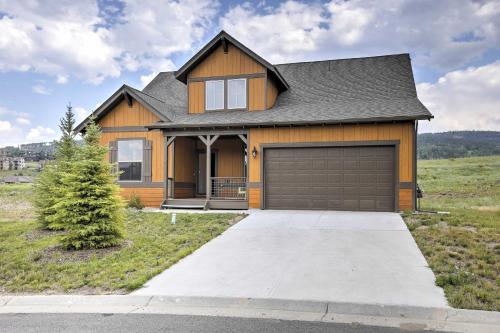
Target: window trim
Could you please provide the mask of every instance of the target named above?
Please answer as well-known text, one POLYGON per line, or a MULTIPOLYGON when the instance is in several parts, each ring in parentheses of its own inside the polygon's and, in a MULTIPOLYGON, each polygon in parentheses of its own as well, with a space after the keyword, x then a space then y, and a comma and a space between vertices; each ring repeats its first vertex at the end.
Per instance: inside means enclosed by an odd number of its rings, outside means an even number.
POLYGON ((117 179, 118 184, 142 183, 146 182, 144 180, 144 176, 145 154, 145 150, 144 148, 146 139, 142 137, 139 137, 135 138, 117 138, 115 141, 117 142, 116 147, 116 164, 119 172, 119 163, 120 163, 118 155, 119 153, 119 141, 142 141, 142 151, 141 172, 141 179, 139 180, 120 180, 120 175, 118 175, 118 181, 117 179))
MULTIPOLYGON (((266 77, 260 74, 258 76, 240 75, 231 75, 223 77, 219 76, 213 77, 207 77, 194 79, 190 79, 189 82, 203 82, 204 86, 204 112, 231 111, 249 111, 249 88, 248 79, 250 78, 257 77, 255 78, 266 77), (228 108, 228 80, 238 80, 240 79, 245 80, 245 92, 246 96, 245 101, 246 106, 243 108, 228 108), (208 81, 224 81, 224 107, 220 109, 211 109, 207 108, 207 95, 206 90, 208 81)), ((188 100, 189 98, 189 91, 188 93, 188 100)))
POLYGON ((204 85, 205 95, 205 110, 208 111, 214 111, 225 110, 226 108, 226 98, 227 84, 226 79, 217 79, 213 80, 206 80, 204 85), (223 86, 223 93, 222 91, 223 97, 223 101, 222 108, 209 108, 207 107, 208 103, 207 104, 208 99, 207 88, 207 82, 222 82, 223 86))
POLYGON ((225 79, 227 87, 225 91, 226 106, 228 110, 247 110, 248 108, 248 93, 249 91, 247 85, 248 85, 247 78, 243 77, 227 79, 225 79), (240 80, 244 81, 245 87, 244 85, 245 96, 244 101, 245 99, 245 106, 243 107, 235 107, 233 108, 229 107, 229 81, 242 81, 240 80))

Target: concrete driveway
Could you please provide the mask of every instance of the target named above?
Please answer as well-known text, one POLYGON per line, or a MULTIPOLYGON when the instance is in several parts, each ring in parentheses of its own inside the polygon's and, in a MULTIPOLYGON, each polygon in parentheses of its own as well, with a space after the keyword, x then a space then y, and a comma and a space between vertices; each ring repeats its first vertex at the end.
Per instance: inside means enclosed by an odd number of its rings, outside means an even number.
POLYGON ((133 294, 150 295, 233 297, 288 299, 440 307, 447 306, 442 289, 435 286, 433 274, 400 216, 394 213, 336 212, 328 211, 253 211, 249 216, 178 263, 152 279, 133 294))

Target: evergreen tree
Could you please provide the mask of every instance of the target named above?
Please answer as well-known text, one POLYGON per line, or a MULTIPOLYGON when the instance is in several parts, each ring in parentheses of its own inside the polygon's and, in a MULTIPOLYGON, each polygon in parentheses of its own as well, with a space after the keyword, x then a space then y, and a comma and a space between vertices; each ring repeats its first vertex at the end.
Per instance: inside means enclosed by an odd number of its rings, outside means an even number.
POLYGON ((47 164, 42 171, 37 180, 34 187, 35 197, 34 203, 37 211, 37 218, 42 227, 51 230, 60 230, 64 229, 64 222, 59 218, 60 214, 57 214, 55 206, 62 199, 64 191, 63 190, 64 186, 63 181, 64 175, 71 170, 71 164, 75 158, 77 150, 75 139, 74 127, 75 123, 75 116, 72 110, 72 106, 68 104, 64 117, 61 118, 59 127, 62 133, 61 138, 56 146, 56 160, 47 164))
POLYGON ((69 249, 102 248, 118 245, 123 237, 123 203, 119 193, 119 189, 115 182, 117 175, 113 170, 112 165, 103 160, 108 149, 100 146, 100 128, 92 120, 86 127, 86 133, 84 137, 84 145, 79 151, 77 159, 72 163, 72 170, 64 176, 63 181, 66 185, 64 189, 64 199, 57 203, 55 207, 59 219, 64 221, 68 233, 63 239, 63 245, 69 249))

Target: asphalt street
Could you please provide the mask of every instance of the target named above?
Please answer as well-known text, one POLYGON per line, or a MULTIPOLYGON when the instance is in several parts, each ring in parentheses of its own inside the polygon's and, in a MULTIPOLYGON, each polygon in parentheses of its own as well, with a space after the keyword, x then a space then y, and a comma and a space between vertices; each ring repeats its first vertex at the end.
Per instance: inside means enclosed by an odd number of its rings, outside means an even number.
POLYGON ((239 318, 149 314, 38 314, 0 314, 0 332, 35 332, 39 333, 50 332, 104 332, 109 333, 118 332, 122 333, 127 332, 210 332, 224 333, 229 332, 262 332, 277 333, 285 332, 289 333, 300 332, 366 333, 392 333, 401 332, 408 333, 425 332, 421 330, 412 330, 410 326, 403 329, 345 324, 295 321, 287 321, 272 319, 259 319, 239 318))

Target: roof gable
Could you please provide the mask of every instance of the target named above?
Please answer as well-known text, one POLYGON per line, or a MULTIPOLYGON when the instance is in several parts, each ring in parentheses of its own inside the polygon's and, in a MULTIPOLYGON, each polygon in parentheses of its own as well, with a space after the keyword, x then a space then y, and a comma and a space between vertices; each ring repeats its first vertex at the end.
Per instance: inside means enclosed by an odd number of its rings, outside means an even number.
POLYGON ((210 41, 204 47, 182 66, 179 70, 175 72, 175 76, 180 82, 187 83, 188 74, 192 71, 203 61, 208 57, 221 46, 226 51, 229 45, 234 46, 246 55, 265 68, 272 77, 276 80, 279 90, 283 91, 288 89, 288 84, 279 72, 275 66, 271 64, 235 39, 224 31, 222 31, 210 41))
POLYGON ((148 110, 155 115, 162 121, 172 121, 162 111, 165 109, 164 102, 152 96, 128 86, 124 85, 103 103, 75 128, 76 133, 82 132, 92 116, 98 121, 100 120, 122 101, 125 99, 130 106, 133 100, 134 100, 140 103, 148 110))

